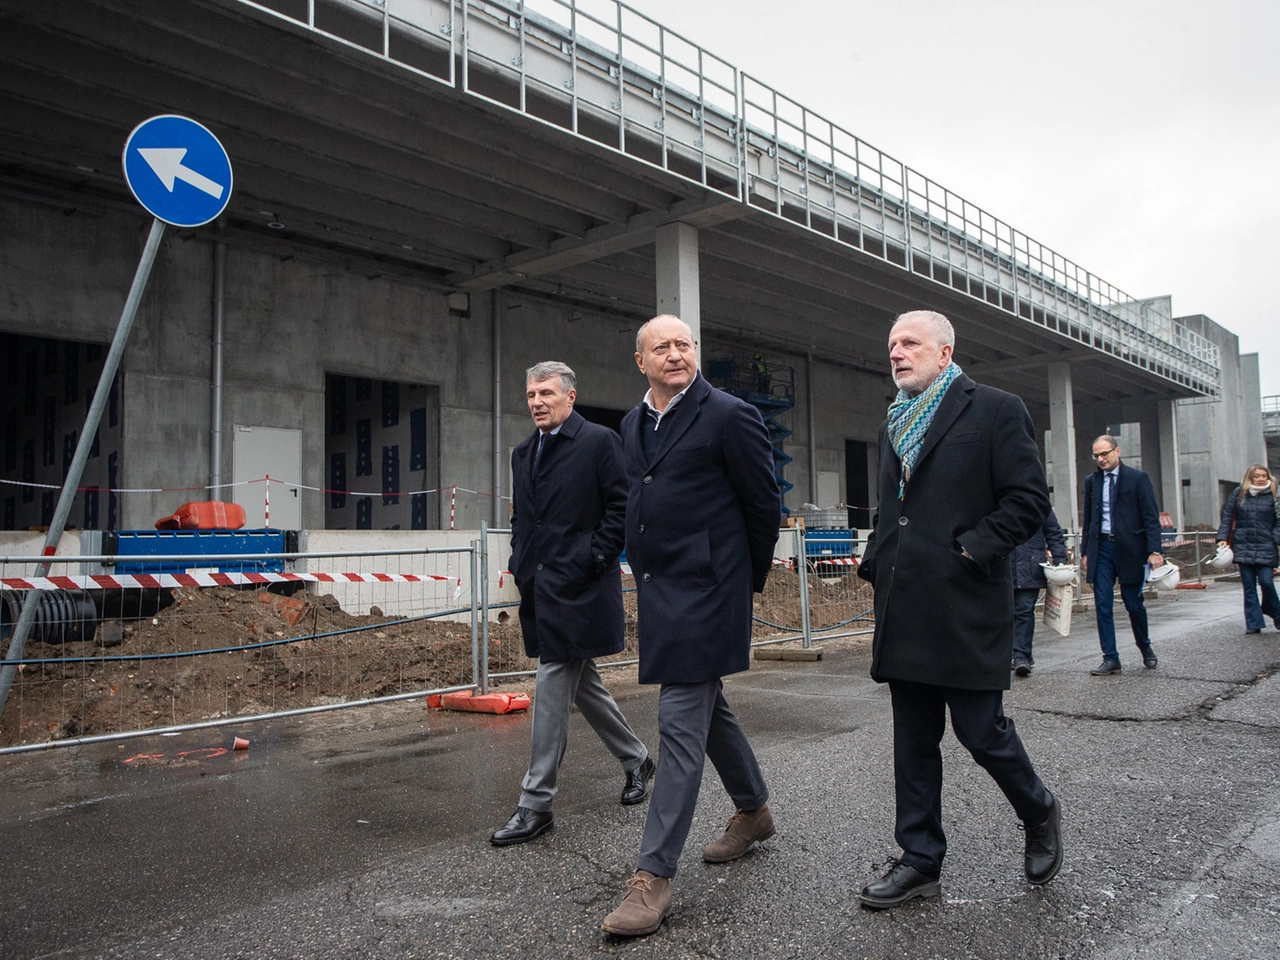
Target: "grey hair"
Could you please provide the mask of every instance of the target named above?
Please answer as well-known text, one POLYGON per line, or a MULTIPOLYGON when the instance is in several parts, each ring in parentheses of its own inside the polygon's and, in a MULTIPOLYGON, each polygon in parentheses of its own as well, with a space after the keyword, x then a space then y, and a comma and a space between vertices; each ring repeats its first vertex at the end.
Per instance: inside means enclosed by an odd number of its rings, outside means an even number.
POLYGON ((536 364, 526 370, 526 385, 532 382, 539 382, 555 376, 559 376, 562 388, 566 392, 576 389, 576 373, 567 365, 558 361, 544 361, 536 364))
POLYGON ((635 345, 635 352, 638 354, 643 354, 643 338, 649 326, 656 321, 669 319, 678 321, 688 329, 692 338, 692 331, 688 324, 683 321, 680 317, 672 314, 663 314, 654 317, 644 323, 637 331, 635 345))
POLYGON ((905 320, 922 320, 928 324, 936 341, 941 345, 955 346, 955 331, 950 321, 943 315, 934 311, 923 310, 907 311, 896 317, 894 323, 896 324, 905 320))
POLYGON ((1093 441, 1093 445, 1099 442, 1105 442, 1112 448, 1118 448, 1120 445, 1119 441, 1113 436, 1109 434, 1101 434, 1093 441))

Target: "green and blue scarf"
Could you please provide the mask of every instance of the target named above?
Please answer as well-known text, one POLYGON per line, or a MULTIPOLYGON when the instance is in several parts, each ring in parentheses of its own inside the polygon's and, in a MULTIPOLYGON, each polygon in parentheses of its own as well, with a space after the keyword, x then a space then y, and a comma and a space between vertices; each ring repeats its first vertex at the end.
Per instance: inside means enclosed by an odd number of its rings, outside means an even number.
POLYGON ((921 451, 923 440, 931 424, 938 407, 948 388, 962 373, 958 364, 953 361, 934 379, 924 391, 914 397, 901 390, 889 408, 887 416, 888 432, 891 443, 901 462, 901 470, 898 495, 900 500, 904 498, 905 488, 921 451))

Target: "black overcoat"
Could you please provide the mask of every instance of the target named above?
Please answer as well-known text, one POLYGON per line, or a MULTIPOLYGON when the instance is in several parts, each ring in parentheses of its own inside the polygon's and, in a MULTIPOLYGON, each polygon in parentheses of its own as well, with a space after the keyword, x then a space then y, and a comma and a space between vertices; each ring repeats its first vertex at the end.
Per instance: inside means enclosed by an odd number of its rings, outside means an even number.
POLYGON ((535 483, 530 474, 540 432, 536 430, 512 452, 513 485, 512 552, 509 567, 521 595, 520 618, 526 655, 550 662, 605 656, 621 651, 625 637, 619 556, 622 548, 626 492, 619 437, 613 430, 589 422, 574 412, 565 420, 558 434, 547 436, 535 483))
POLYGON ((1241 499, 1241 488, 1236 487, 1224 508, 1216 539, 1223 541, 1230 540, 1235 563, 1275 567, 1279 561, 1277 546, 1280 541, 1280 515, 1276 513, 1274 496, 1269 492, 1254 496, 1246 494, 1241 499), (1234 532, 1230 528, 1235 520, 1234 532))
POLYGON ((627 558, 638 583, 639 678, 642 683, 700 683, 749 668, 753 592, 762 590, 770 568, 781 519, 781 504, 768 435, 759 411, 739 399, 711 387, 699 374, 678 404, 663 417, 657 449, 647 458, 639 430, 653 427, 643 402, 627 414, 621 426, 629 492, 626 519, 627 558))
POLYGON ((889 440, 887 422, 879 430, 878 510, 858 574, 875 585, 875 628, 871 674, 879 682, 901 680, 974 690, 1009 689, 1013 631, 1013 592, 1009 554, 1043 525, 1051 505, 1029 415, 1018 396, 977 384, 962 373, 946 392, 930 426, 903 500, 898 499, 900 462, 889 440))
MULTIPOLYGON (((1120 463, 1113 495, 1111 525, 1114 542, 1113 564, 1118 582, 1128 585, 1143 584, 1148 556, 1152 553, 1163 553, 1158 506, 1151 481, 1147 472, 1120 463)), ((1095 583, 1097 548, 1101 533, 1102 503, 1104 470, 1097 469, 1085 479, 1082 525, 1082 555, 1088 559, 1086 575, 1088 583, 1095 583)))

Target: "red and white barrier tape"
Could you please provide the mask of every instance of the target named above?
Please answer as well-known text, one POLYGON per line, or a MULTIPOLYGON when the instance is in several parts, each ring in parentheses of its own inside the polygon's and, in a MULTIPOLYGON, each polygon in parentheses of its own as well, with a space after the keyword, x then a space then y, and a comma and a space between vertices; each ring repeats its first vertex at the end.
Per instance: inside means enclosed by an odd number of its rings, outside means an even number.
POLYGON ((846 557, 831 557, 829 558, 818 556, 809 558, 809 562, 814 565, 821 564, 826 564, 842 566, 857 566, 859 562, 857 559, 846 557))
POLYGON ((0 578, 0 585, 12 589, 57 590, 80 589, 142 589, 256 585, 291 582, 342 583, 412 583, 436 581, 457 583, 455 598, 461 590, 462 579, 436 575, 411 575, 379 573, 243 573, 194 572, 196 573, 87 575, 21 578, 0 578))

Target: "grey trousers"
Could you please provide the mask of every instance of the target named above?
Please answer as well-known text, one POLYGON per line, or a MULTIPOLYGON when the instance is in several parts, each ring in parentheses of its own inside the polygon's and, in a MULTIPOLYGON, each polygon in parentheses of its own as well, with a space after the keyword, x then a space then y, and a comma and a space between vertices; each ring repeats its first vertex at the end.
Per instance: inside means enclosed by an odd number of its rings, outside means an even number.
POLYGON ((530 765, 523 781, 519 805, 540 812, 550 811, 557 791, 558 770, 567 747, 571 706, 576 703, 580 712, 608 749, 628 771, 639 767, 648 756, 648 751, 633 731, 603 683, 592 659, 553 662, 540 661, 537 667, 530 765))
POLYGON ((707 757, 711 761, 736 808, 753 811, 768 802, 768 790, 752 748, 723 696, 721 679, 716 679, 699 684, 662 684, 659 699, 659 759, 636 868, 663 877, 673 877, 690 829, 707 757))

